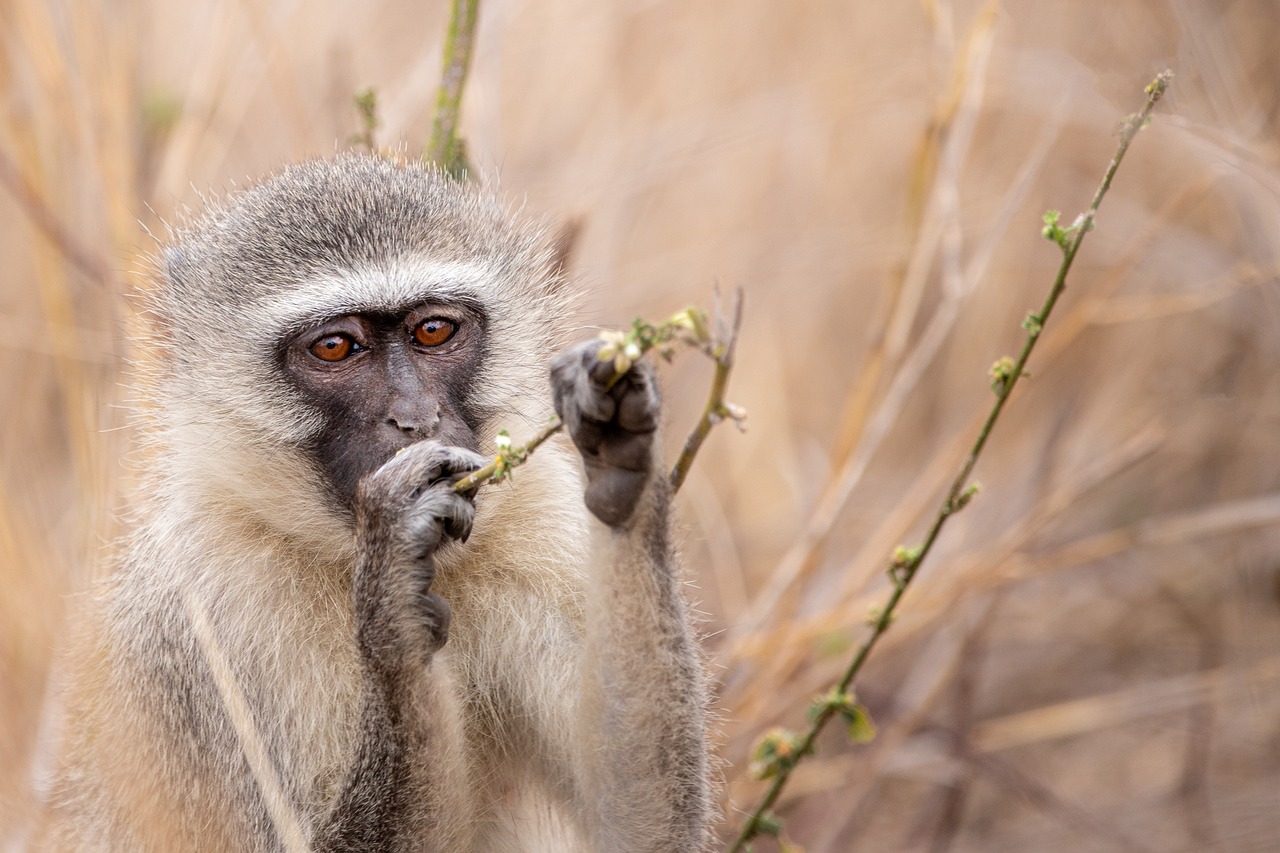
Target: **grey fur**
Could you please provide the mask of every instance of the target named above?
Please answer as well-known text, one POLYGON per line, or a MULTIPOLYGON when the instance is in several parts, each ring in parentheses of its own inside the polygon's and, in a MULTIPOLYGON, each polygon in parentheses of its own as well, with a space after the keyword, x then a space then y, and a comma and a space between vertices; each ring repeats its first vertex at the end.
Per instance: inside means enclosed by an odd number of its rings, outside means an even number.
POLYGON ((557 361, 553 394, 588 467, 585 505, 580 455, 565 441, 543 446, 510 484, 485 489, 472 500, 454 495, 449 481, 482 461, 475 454, 422 439, 360 481, 353 508, 337 499, 313 453, 327 417, 290 383, 278 348, 305 327, 350 313, 398 311, 431 299, 474 305, 485 324, 483 360, 468 391, 477 446, 489 448, 499 426, 530 433, 552 414, 546 381, 551 355, 562 344, 572 297, 552 271, 554 258, 542 230, 506 215, 497 203, 428 169, 362 156, 295 166, 235 196, 177 232, 149 306, 155 322, 148 365, 141 378, 149 471, 137 527, 85 615, 67 694, 67 741, 49 814, 45 846, 72 850, 697 850, 706 845, 712 812, 705 681, 669 537, 669 493, 659 464, 656 386, 644 367, 606 394, 593 379, 590 346, 557 361))

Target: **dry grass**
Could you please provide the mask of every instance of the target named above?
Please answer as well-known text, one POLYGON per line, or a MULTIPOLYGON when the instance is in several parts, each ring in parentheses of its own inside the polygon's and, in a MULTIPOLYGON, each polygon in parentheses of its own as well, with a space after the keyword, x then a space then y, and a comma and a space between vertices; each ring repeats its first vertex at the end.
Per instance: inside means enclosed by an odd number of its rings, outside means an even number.
MULTIPOLYGON (((722 682, 723 747, 734 805, 748 807, 759 789, 744 773, 750 740, 768 723, 799 724, 808 699, 836 676, 869 608, 885 594, 884 559, 895 544, 918 539, 989 401, 985 368, 1019 342, 1018 324, 1048 286, 1059 252, 1037 236, 1041 211, 1082 209, 1113 147, 1117 121, 1155 72, 1169 64, 1180 74, 1155 124, 1139 138, 1074 269, 1071 286, 978 472, 985 491, 948 529, 861 682, 881 737, 855 749, 831 732, 781 803, 790 838, 811 850, 1275 849, 1280 843, 1280 444, 1278 265, 1280 261, 1280 64, 1273 47, 1277 8, 1267 1, 974 2, 484 2, 463 121, 472 160, 513 198, 555 219, 581 218, 573 266, 594 290, 586 323, 613 324, 707 300, 713 280, 746 289, 748 311, 730 396, 751 411, 750 434, 714 433, 681 493, 687 544, 722 682)), ((119 530, 129 482, 122 379, 131 306, 120 295, 141 284, 152 231, 186 205, 287 161, 332 150, 360 128, 350 95, 371 84, 381 96, 381 145, 425 145, 439 61, 445 4, 183 3, 10 0, 0 18, 0 206, 3 436, 0 506, 0 838, 17 844, 52 737, 51 651, 67 633, 67 607, 119 530)), ((667 373, 672 455, 700 410, 709 368, 691 361, 667 373)))

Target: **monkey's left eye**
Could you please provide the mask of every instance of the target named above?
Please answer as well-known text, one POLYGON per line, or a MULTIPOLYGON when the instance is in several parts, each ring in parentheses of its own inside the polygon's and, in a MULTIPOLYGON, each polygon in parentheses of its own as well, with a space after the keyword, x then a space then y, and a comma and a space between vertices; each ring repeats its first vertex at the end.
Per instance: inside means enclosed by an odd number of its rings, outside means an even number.
POLYGON ((421 323, 415 328, 414 335, 415 341, 422 346, 431 347, 439 346, 451 339, 456 332, 458 327, 455 322, 442 318, 429 318, 421 323))
POLYGON ((323 361, 334 362, 343 360, 362 348, 352 338, 344 334, 331 334, 318 340, 311 345, 309 349, 312 354, 323 361))

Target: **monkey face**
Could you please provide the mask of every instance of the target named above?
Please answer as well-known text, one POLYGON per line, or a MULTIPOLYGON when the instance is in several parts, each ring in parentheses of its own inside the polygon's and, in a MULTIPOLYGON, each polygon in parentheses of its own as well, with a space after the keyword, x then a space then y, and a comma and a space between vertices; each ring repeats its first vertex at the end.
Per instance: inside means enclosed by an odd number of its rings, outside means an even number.
POLYGON ((308 449, 338 497, 351 507, 359 480, 379 467, 404 446, 425 439, 478 451, 477 432, 481 418, 470 393, 482 361, 486 334, 485 315, 479 306, 456 300, 427 301, 402 310, 350 313, 313 324, 283 341, 279 353, 279 367, 305 403, 316 411, 323 426, 308 443, 308 449))
POLYGON ((164 253, 157 285, 145 295, 155 363, 141 390, 152 399, 163 464, 184 482, 191 503, 284 529, 292 539, 326 554, 349 545, 356 484, 403 447, 425 437, 453 446, 488 449, 499 428, 535 428, 552 415, 545 373, 551 356, 563 344, 574 297, 550 263, 552 256, 543 226, 508 215, 500 204, 475 186, 460 184, 432 168, 373 157, 345 156, 299 164, 223 200, 177 230, 164 253))

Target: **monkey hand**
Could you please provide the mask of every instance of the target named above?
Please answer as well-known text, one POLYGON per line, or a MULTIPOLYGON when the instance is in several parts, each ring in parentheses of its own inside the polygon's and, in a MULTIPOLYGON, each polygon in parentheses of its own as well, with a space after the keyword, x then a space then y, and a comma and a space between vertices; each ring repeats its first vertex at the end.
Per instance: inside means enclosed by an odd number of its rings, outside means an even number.
POLYGON ((588 480, 585 499, 588 509, 609 527, 620 528, 631 519, 654 469, 655 435, 660 416, 660 402, 652 364, 639 360, 610 388, 608 384, 614 375, 613 361, 602 361, 596 356, 604 341, 594 340, 565 351, 552 362, 551 376, 555 408, 583 457, 588 480))
POLYGON ((407 447, 359 483, 356 500, 356 532, 359 555, 354 580, 354 597, 358 642, 367 664, 384 677, 395 677, 404 662, 424 662, 447 641, 451 613, 447 602, 430 590, 435 577, 434 551, 448 539, 467 540, 475 512, 471 497, 456 494, 451 484, 487 463, 486 458, 460 447, 448 447, 427 439, 407 447))

